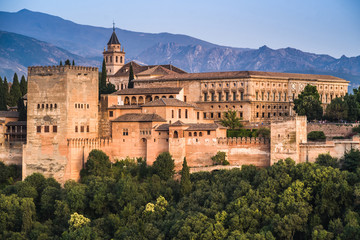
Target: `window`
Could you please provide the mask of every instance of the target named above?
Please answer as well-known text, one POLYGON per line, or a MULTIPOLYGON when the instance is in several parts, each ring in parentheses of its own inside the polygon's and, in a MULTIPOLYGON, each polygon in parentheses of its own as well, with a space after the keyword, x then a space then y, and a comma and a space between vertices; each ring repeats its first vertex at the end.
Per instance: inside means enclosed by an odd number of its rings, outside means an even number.
POLYGON ((262 118, 264 118, 264 113, 265 115, 264 111, 262 114, 262 118))
POLYGON ((48 104, 46 104, 46 109, 48 109, 48 104))
POLYGON ((174 118, 174 110, 171 110, 172 114, 172 118, 174 118))
POLYGON ((225 98, 227 102, 229 99, 229 92, 225 92, 225 98))
POLYGON ((89 104, 87 104, 87 109, 89 109, 89 104))
POLYGON ((275 101, 275 92, 273 92, 273 101, 275 101))
POLYGON ((209 129, 207 132, 207 135, 210 135, 211 131, 209 129))
POLYGON ((268 113, 268 118, 270 118, 270 113, 268 113))
POLYGON ((37 104, 37 108, 39 109, 40 108, 40 104, 37 104))
POLYGON ((55 108, 57 108, 57 104, 55 102, 54 107, 55 108))
POLYGON ((184 96, 184 102, 187 102, 187 98, 188 97, 184 96))
POLYGON ((233 92, 233 101, 236 101, 236 92, 233 92))
POLYGON ((204 93, 204 100, 206 103, 208 96, 208 94, 206 93, 204 93))
POLYGON ((240 92, 240 98, 242 101, 244 96, 243 92, 240 92))
POLYGON ((87 126, 87 132, 89 132, 89 126, 87 126))
POLYGON ((37 133, 41 133, 41 126, 37 126, 37 133))
POLYGON ((211 114, 211 118, 214 118, 214 116, 212 112, 211 114))
POLYGON ((211 101, 215 101, 215 93, 211 93, 211 101))
POLYGON ((256 115, 257 119, 259 116, 259 112, 257 112, 256 115))
POLYGON ((286 91, 284 94, 284 101, 288 100, 286 98, 286 91))
POLYGON ((189 110, 185 109, 185 118, 188 118, 188 111, 189 110))
POLYGON ((109 117, 113 117, 113 111, 109 111, 109 117))
POLYGON ((128 136, 128 129, 123 129, 123 136, 128 136))
POLYGON ((53 104, 50 104, 50 109, 54 108, 53 107, 53 104))
POLYGON ((197 132, 194 132, 194 136, 196 137, 197 136, 197 132))
POLYGON ((178 138, 178 132, 176 131, 174 131, 174 138, 178 138))
POLYGON ((256 92, 256 100, 258 100, 258 92, 256 92))
POLYGON ((244 117, 243 116, 243 112, 240 112, 240 118, 244 117))
POLYGON ((201 137, 202 136, 202 132, 199 132, 199 136, 201 137))
POLYGON ((261 92, 261 99, 264 100, 264 92, 261 92))
POLYGON ((218 94, 218 101, 221 101, 222 99, 222 93, 220 91, 218 94))
POLYGON ((118 56, 116 56, 116 64, 118 61, 118 56))
POLYGON ((84 132, 84 126, 79 127, 81 128, 81 132, 84 132))
POLYGON ((75 132, 78 132, 78 126, 75 126, 75 132))
POLYGON ((200 117, 200 113, 198 112, 197 112, 197 119, 198 121, 200 117))
POLYGON ((192 136, 192 132, 189 132, 188 136, 189 135, 190 138, 192 136))
POLYGON ((44 132, 49 132, 49 126, 45 126, 44 128, 44 132))
POLYGON ((203 118, 206 119, 206 113, 204 111, 203 116, 203 118))
POLYGON ((42 104, 42 108, 44 108, 44 104, 42 104))
POLYGON ((178 112, 178 118, 181 118, 181 109, 179 109, 178 112))
POLYGON ((218 115, 218 118, 221 118, 221 113, 219 111, 218 115))
POLYGON ((112 64, 112 56, 110 56, 110 61, 112 64))
POLYGON ((120 57, 120 63, 124 62, 123 61, 123 57, 120 57))
POLYGON ((53 127, 53 132, 57 132, 57 126, 55 124, 53 127))
POLYGON ((279 96, 278 97, 279 99, 277 100, 281 101, 281 92, 279 92, 279 96))

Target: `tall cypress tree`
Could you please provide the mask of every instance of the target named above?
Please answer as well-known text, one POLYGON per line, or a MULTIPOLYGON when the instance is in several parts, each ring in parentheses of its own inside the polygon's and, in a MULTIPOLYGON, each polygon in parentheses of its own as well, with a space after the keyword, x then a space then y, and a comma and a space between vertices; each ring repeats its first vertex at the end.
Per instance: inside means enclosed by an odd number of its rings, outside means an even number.
POLYGON ((22 75, 20 83, 20 89, 23 97, 27 92, 27 82, 24 76, 25 75, 22 75))
POLYGON ((184 196, 190 193, 191 192, 192 186, 190 178, 190 173, 188 165, 187 167, 187 162, 185 157, 184 159, 181 172, 181 176, 180 187, 181 195, 184 196))
POLYGON ((61 60, 60 61, 60 66, 63 66, 63 64, 61 60))
POLYGON ((4 85, 2 78, 0 76, 0 111, 5 111, 7 110, 6 105, 6 99, 4 87, 3 85, 4 85))
POLYGON ((10 102, 9 86, 7 80, 7 79, 8 78, 4 77, 3 87, 4 95, 6 102, 6 109, 7 111, 7 106, 9 106, 10 102))
POLYGON ((65 62, 65 67, 66 65, 70 66, 71 64, 69 59, 68 58, 65 62))
POLYGON ((105 91, 106 85, 106 80, 107 76, 106 69, 105 59, 103 59, 102 65, 101 78, 100 76, 99 89, 100 93, 103 93, 104 89, 105 91))
POLYGON ((17 104, 18 108, 17 110, 19 113, 19 121, 26 121, 27 119, 27 108, 24 104, 24 102, 22 98, 21 97, 18 101, 18 106, 17 104))
POLYGON ((72 66, 75 66, 75 62, 76 61, 72 60, 72 66))
POLYGON ((134 78, 134 74, 133 70, 132 63, 130 63, 129 78, 128 88, 134 88, 134 84, 133 82, 134 78))
POLYGON ((20 85, 19 83, 17 74, 15 72, 12 85, 10 91, 10 106, 16 106, 18 102, 18 100, 22 97, 21 88, 20 90, 20 85))

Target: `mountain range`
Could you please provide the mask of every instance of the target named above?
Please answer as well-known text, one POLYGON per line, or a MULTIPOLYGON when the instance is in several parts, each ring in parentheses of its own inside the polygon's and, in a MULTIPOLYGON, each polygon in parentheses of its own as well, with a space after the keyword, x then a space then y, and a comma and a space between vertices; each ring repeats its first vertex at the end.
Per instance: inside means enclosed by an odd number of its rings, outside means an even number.
MULTIPOLYGON (((189 72, 228 71, 235 70, 251 70, 281 72, 285 72, 327 74, 351 80, 351 87, 357 87, 360 82, 360 56, 335 58, 328 55, 303 52, 293 48, 272 49, 266 46, 262 46, 258 49, 240 48, 221 46, 185 35, 165 33, 155 34, 129 31, 117 28, 116 33, 126 53, 126 61, 135 60, 140 63, 147 64, 172 64, 189 72)), ((30 65, 55 65, 61 60, 74 59, 77 64, 101 66, 102 52, 112 32, 112 28, 106 28, 82 25, 51 15, 24 9, 16 13, 0 12, 0 75, 12 76, 13 72, 26 73, 26 67, 30 65)))

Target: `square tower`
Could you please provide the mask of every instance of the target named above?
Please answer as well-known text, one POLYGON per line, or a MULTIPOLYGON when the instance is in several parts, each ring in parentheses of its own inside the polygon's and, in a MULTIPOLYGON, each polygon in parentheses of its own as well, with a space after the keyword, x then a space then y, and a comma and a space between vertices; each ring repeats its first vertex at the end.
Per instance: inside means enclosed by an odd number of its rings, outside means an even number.
POLYGON ((67 66, 54 66, 52 67, 28 67, 28 92, 27 96, 28 100, 27 119, 27 142, 23 150, 23 178, 35 172, 39 172, 48 177, 55 177, 59 182, 63 182, 68 179, 73 179, 74 168, 81 168, 82 163, 71 162, 68 149, 68 139, 72 138, 85 139, 98 138, 98 69, 93 67, 67 66))

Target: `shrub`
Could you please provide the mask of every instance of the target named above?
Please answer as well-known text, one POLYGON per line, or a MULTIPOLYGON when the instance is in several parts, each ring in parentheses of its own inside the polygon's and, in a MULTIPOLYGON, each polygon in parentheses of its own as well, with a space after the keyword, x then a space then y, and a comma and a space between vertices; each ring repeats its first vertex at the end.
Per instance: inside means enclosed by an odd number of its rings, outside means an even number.
POLYGON ((214 165, 227 165, 231 164, 226 160, 226 153, 224 152, 218 151, 216 155, 211 158, 213 161, 214 165))
POLYGON ((308 132, 307 138, 308 140, 315 141, 321 141, 326 139, 326 137, 323 131, 313 131, 309 133, 308 132))

